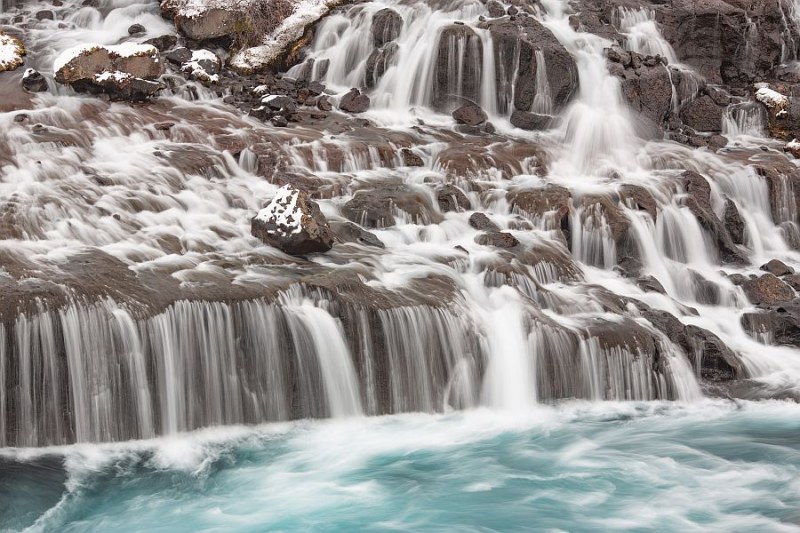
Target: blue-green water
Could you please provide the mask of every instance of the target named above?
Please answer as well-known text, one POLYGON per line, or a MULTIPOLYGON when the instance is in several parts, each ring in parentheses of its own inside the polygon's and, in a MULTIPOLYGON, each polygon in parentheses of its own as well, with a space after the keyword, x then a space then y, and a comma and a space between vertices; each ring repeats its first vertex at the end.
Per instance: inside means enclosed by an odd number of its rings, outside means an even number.
POLYGON ((568 404, 517 414, 480 411, 442 415, 413 415, 338 421, 314 421, 249 428, 221 428, 149 441, 100 445, 81 445, 49 450, 2 450, 0 456, 0 523, 9 530, 76 532, 103 531, 570 531, 800 531, 800 406, 788 403, 705 403, 697 405, 649 404, 568 404))

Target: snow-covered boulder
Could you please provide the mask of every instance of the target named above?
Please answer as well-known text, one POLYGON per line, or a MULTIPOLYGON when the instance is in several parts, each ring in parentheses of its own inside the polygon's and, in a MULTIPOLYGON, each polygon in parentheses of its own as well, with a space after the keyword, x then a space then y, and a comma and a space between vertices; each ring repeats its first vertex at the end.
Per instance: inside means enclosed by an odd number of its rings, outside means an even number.
POLYGON ((343 0, 301 0, 294 3, 294 10, 273 29, 265 33, 257 46, 243 49, 232 57, 230 63, 233 68, 243 72, 251 72, 261 70, 271 66, 278 62, 303 36, 307 28, 325 16, 334 8, 343 3, 343 0))
POLYGON ((23 44, 20 40, 0 32, 0 72, 10 71, 20 67, 24 62, 24 56, 26 52, 23 44))
POLYGON ((24 73, 21 82, 21 84, 24 90, 31 93, 47 91, 48 88, 47 81, 41 73, 33 69, 29 68, 24 73))
POLYGON ((790 102, 788 97, 770 88, 764 84, 758 84, 755 98, 770 110, 777 118, 781 118, 787 115, 790 102))
POLYGON ((154 46, 130 43, 125 43, 117 46, 93 44, 80 45, 66 50, 55 60, 53 67, 56 82, 72 85, 76 90, 91 92, 105 92, 116 98, 127 99, 140 99, 152 96, 160 89, 160 84, 154 81, 163 71, 163 65, 158 51, 154 46))
POLYGON ((232 37, 241 47, 257 43, 261 36, 278 26, 285 17, 292 13, 293 0, 162 0, 161 5, 162 13, 173 19, 178 30, 190 39, 201 41, 223 37, 232 37))
POLYGON ((207 50, 197 50, 192 53, 190 60, 181 65, 182 71, 194 79, 208 85, 214 84, 219 82, 219 75, 222 65, 220 58, 215 54, 207 50))
POLYGON ((280 189, 270 203, 251 220, 251 234, 267 244, 279 249, 290 255, 301 255, 326 252, 333 247, 334 237, 326 219, 315 202, 311 200, 307 193, 286 184, 280 189))

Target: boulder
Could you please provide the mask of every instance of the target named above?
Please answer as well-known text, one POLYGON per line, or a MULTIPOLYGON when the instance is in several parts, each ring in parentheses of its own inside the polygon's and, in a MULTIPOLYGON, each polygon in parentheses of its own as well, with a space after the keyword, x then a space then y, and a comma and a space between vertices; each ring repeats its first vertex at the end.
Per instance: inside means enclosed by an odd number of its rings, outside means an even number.
POLYGON ((128 28, 128 34, 131 35, 135 35, 147 32, 146 28, 142 25, 137 23, 132 25, 128 28))
POLYGON ((403 165, 410 167, 420 167, 424 166, 424 162, 422 158, 411 149, 409 148, 403 148, 401 151, 401 156, 403 160, 403 165))
POLYGON ((393 65, 399 49, 397 43, 391 42, 384 46, 373 51, 368 58, 365 67, 365 83, 368 88, 374 88, 378 83, 389 67, 393 65))
POLYGON ((403 20, 400 14, 390 8, 385 8, 380 10, 373 15, 371 31, 374 47, 380 48, 399 37, 403 24, 403 20))
POLYGON ((0 32, 0 72, 11 71, 16 69, 23 65, 26 52, 24 45, 20 40, 0 32))
POLYGON ((718 106, 707 94, 691 102, 682 109, 680 115, 682 121, 688 126, 692 128, 696 131, 707 132, 720 132, 722 127, 723 108, 718 106))
POLYGON ((701 226, 713 236, 717 244, 721 259, 725 262, 734 263, 747 263, 746 259, 736 245, 722 221, 717 217, 711 205, 711 194, 710 185, 703 176, 693 171, 686 171, 683 175, 683 181, 685 189, 688 194, 686 200, 686 205, 697 219, 701 226))
POLYGON ((463 191, 459 188, 449 184, 439 187, 436 191, 437 200, 439 207, 442 212, 458 212, 470 209, 471 205, 469 200, 463 191))
POLYGON ((117 99, 142 99, 152 96, 160 89, 160 85, 154 81, 164 70, 158 51, 154 46, 126 43, 118 46, 107 46, 92 44, 82 45, 66 50, 55 60, 53 68, 56 82, 72 85, 77 91, 96 92, 104 92, 117 99))
POLYGON ((755 304, 760 305, 774 305, 788 302, 793 300, 795 296, 794 290, 788 285, 773 274, 768 273, 759 277, 753 278, 748 280, 742 284, 742 288, 750 301, 755 304))
POLYGON ((420 224, 439 223, 442 219, 441 215, 432 207, 429 195, 421 191, 402 184, 380 184, 374 189, 357 191, 353 198, 342 207, 342 214, 348 219, 356 223, 369 228, 381 228, 390 227, 396 225, 395 210, 399 210, 407 214, 413 222, 420 224))
POLYGON ((762 311, 746 313, 742 315, 741 322, 745 330, 753 337, 768 341, 773 344, 800 347, 800 300, 796 300, 779 305, 768 306, 762 311))
POLYGON ((736 205, 732 200, 727 199, 723 219, 724 226, 730 235, 734 243, 743 245, 745 242, 745 224, 736 205))
POLYGON ((174 20, 177 29, 189 39, 200 42, 214 39, 227 38, 233 40, 240 46, 254 45, 259 43, 265 35, 278 27, 293 12, 295 4, 288 0, 161 0, 161 10, 163 15, 174 20))
POLYGON ((281 250, 290 255, 302 255, 325 252, 333 248, 334 236, 325 217, 321 212, 318 205, 310 199, 308 194, 289 185, 286 185, 279 189, 274 199, 251 220, 251 234, 265 243, 281 250))
POLYGON ((432 99, 431 105, 436 108, 450 110, 454 106, 462 104, 464 100, 472 102, 480 101, 483 58, 483 42, 471 27, 465 25, 453 24, 445 27, 441 30, 436 50, 433 76, 432 99), (456 71, 452 71, 453 65, 463 65, 456 71))
POLYGON ((351 243, 380 248, 385 247, 384 243, 374 234, 362 228, 358 225, 349 221, 338 221, 336 222, 330 222, 330 226, 337 240, 343 243, 351 243))
POLYGON ((489 118, 482 108, 475 104, 469 103, 457 108, 452 114, 453 117, 457 123, 470 126, 477 126, 484 123, 489 118))
POLYGON ((191 78, 206 85, 214 84, 219 82, 219 74, 222 68, 222 61, 217 55, 210 51, 206 50, 194 50, 189 59, 181 65, 181 70, 191 78))
POLYGON ((507 249, 516 247, 520 243, 511 233, 505 232, 492 231, 490 232, 480 234, 475 237, 475 242, 480 245, 507 249))
POLYGON ((44 76, 39 72, 33 69, 27 69, 23 75, 21 83, 24 90, 28 92, 44 92, 48 90, 47 82, 44 76))
POLYGON ((619 188, 618 192, 620 196, 621 201, 625 203, 629 208, 641 211, 646 211, 651 217, 655 221, 658 215, 658 206, 657 202, 651 193, 645 188, 637 185, 629 184, 622 184, 619 188))
POLYGON ((648 56, 644 58, 635 52, 629 52, 616 48, 610 48, 605 51, 607 57, 611 63, 610 71, 620 78, 623 95, 633 110, 650 121, 657 126, 664 126, 672 108, 673 87, 670 73, 661 59, 648 56))
POLYGON ((500 112, 523 111, 534 111, 533 105, 537 95, 537 72, 545 71, 549 96, 554 111, 566 105, 578 88, 578 71, 572 55, 564 48, 552 32, 532 17, 516 17, 515 19, 501 18, 487 23, 494 45, 496 69, 496 86, 500 96, 500 112), (513 93, 513 103, 509 100, 513 93))
POLYGON ((469 219, 469 223, 472 228, 482 231, 485 231, 491 233, 500 231, 500 227, 489 219, 488 216, 480 212, 476 212, 471 215, 469 219))
POLYGON ((533 131, 540 131, 549 129, 553 120, 553 116, 523 111, 516 110, 512 112, 510 119, 511 124, 516 127, 524 130, 533 131))
POLYGON ((503 5, 497 0, 489 0, 486 4, 486 6, 489 16, 493 18, 499 18, 505 16, 505 9, 503 5))
POLYGON ((760 270, 765 271, 775 276, 780 277, 789 275, 794 274, 794 269, 790 267, 781 261, 776 259, 773 259, 768 262, 760 267, 760 270))
POLYGON ((340 109, 346 112, 353 113, 362 113, 368 110, 370 105, 370 99, 368 95, 361 93, 358 89, 353 88, 341 98, 339 105, 340 109))

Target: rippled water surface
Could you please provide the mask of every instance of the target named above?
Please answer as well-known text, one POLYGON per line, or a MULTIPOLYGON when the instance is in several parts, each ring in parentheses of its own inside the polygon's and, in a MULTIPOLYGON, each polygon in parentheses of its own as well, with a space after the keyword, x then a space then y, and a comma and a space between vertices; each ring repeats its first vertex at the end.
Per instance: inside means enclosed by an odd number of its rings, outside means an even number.
POLYGON ((78 445, 62 448, 4 450, 0 462, 0 514, 8 530, 53 531, 519 531, 644 531, 799 531, 800 523, 800 405, 784 403, 705 403, 699 406, 662 403, 565 404, 512 415, 484 410, 445 415, 414 415, 205 430, 169 438, 116 444, 78 445))

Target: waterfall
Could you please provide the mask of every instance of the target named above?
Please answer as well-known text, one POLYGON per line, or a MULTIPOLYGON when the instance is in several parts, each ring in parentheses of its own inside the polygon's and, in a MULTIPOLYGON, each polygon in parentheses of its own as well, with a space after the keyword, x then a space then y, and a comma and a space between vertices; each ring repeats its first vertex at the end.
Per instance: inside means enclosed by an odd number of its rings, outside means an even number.
POLYGON ((678 59, 672 47, 662 35, 655 20, 655 10, 646 8, 636 9, 621 7, 618 10, 620 32, 626 37, 625 45, 627 49, 643 55, 660 56, 667 59, 670 64, 679 64, 678 59))

